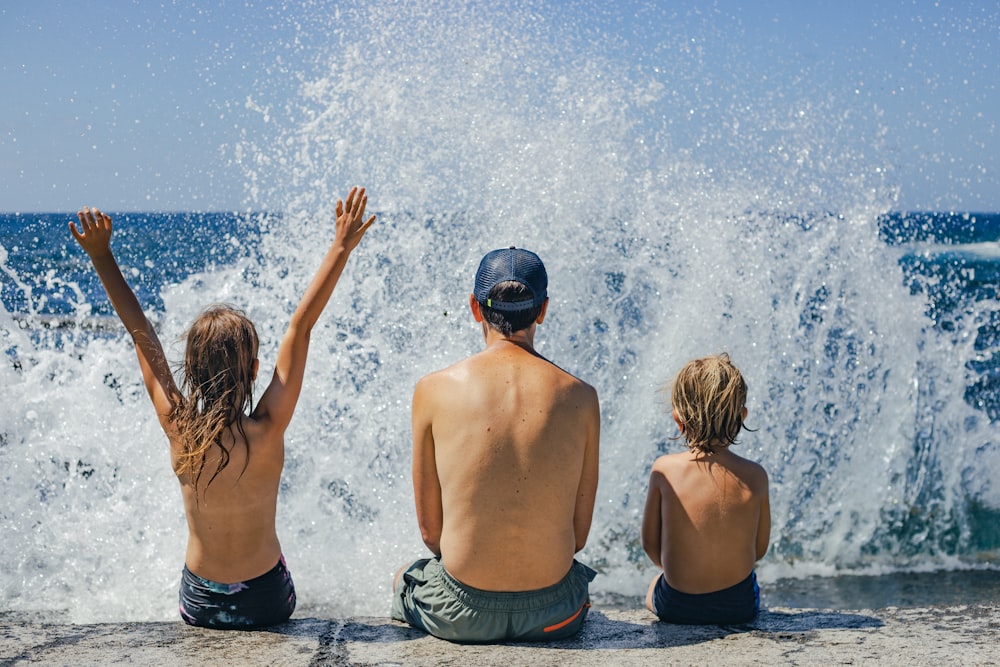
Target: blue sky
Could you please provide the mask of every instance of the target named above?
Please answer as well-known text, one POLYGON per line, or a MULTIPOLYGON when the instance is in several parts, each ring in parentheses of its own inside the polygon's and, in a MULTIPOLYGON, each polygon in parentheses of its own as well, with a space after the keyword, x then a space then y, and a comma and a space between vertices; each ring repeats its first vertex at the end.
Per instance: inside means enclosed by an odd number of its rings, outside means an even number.
MULTIPOLYGON (((91 1, 25 0, 0 4, 0 85, 6 95, 0 113, 0 211, 69 211, 90 203, 114 210, 242 210, 247 204, 243 171, 233 166, 234 147, 242 141, 267 141, 270 130, 245 100, 264 98, 279 106, 283 96, 296 96, 299 79, 322 61, 329 24, 343 6, 364 3, 294 2, 91 1)), ((626 68, 675 71, 674 79, 685 79, 664 44, 667 39, 699 49, 699 68, 683 83, 691 92, 710 88, 715 103, 733 93, 771 95, 852 96, 885 127, 884 151, 893 165, 892 182, 900 187, 896 209, 1000 211, 1000 7, 994 2, 720 2, 523 2, 506 11, 530 10, 553 25, 569 23, 626 68)), ((446 21, 461 13, 462 3, 439 1, 427 4, 446 21)))

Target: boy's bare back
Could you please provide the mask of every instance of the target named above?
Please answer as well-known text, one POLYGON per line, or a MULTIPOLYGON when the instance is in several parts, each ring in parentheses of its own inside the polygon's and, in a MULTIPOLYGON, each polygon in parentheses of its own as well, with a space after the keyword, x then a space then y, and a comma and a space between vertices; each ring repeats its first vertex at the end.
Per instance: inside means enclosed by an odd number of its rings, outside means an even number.
POLYGON ((766 554, 770 535, 770 515, 767 474, 761 466, 736 455, 730 449, 745 428, 747 391, 746 381, 726 353, 688 361, 672 382, 671 395, 672 416, 689 450, 659 457, 652 467, 642 525, 641 541, 645 552, 661 571, 650 584, 645 603, 662 621, 688 623, 717 623, 746 622, 759 611, 759 594, 753 565, 766 554))
POLYGON ((662 456, 654 463, 650 477, 643 531, 643 542, 652 560, 663 569, 668 583, 678 591, 692 594, 709 593, 733 586, 746 578, 767 549, 770 529, 770 517, 767 474, 761 466, 734 454, 725 447, 719 447, 713 455, 690 451, 662 456))

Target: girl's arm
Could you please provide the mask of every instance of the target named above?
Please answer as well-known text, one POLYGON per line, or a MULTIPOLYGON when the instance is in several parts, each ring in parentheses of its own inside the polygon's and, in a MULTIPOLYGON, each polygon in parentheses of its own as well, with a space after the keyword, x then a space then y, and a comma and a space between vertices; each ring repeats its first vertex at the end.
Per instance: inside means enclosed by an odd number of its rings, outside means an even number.
POLYGON ((69 227, 74 238, 87 253, 102 283, 117 314, 133 340, 145 386, 153 404, 163 429, 169 433, 169 418, 175 406, 179 396, 172 374, 155 331, 145 315, 134 293, 125 280, 111 250, 112 222, 111 218, 97 209, 85 208, 78 212, 80 229, 70 220, 69 227))
POLYGON ((269 422, 271 426, 283 432, 290 421, 301 389, 311 331, 330 298, 349 257, 375 219, 374 214, 365 222, 364 217, 367 201, 364 188, 351 188, 346 203, 338 199, 336 206, 336 229, 335 238, 316 274, 303 295, 280 345, 273 377, 252 414, 255 419, 269 422))

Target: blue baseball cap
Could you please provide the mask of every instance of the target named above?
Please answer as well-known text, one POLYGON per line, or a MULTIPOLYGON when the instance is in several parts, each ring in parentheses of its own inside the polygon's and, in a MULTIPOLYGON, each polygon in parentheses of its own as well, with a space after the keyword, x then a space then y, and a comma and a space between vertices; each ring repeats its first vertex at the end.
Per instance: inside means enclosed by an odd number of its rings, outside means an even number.
POLYGON ((476 275, 474 297, 480 305, 496 310, 509 312, 527 310, 541 306, 547 296, 547 274, 541 259, 533 252, 512 246, 508 248, 493 250, 483 257, 476 275), (512 302, 505 302, 489 299, 490 293, 496 285, 507 281, 515 281, 525 286, 532 295, 531 299, 512 302))

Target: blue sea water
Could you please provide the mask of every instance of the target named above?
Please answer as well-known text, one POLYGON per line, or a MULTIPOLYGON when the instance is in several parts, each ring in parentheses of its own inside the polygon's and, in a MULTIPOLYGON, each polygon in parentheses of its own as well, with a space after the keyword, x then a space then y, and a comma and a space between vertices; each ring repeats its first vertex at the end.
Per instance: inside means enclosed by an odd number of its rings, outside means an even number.
MULTIPOLYGON (((164 285, 179 282, 191 274, 228 264, 246 247, 252 247, 259 232, 253 217, 226 213, 127 213, 115 216, 115 250, 122 258, 122 268, 145 309, 163 310, 159 295, 164 285)), ((5 271, 0 293, 5 309, 20 316, 31 314, 42 317, 67 318, 75 314, 80 295, 93 307, 92 316, 99 317, 114 315, 96 275, 68 232, 68 221, 76 221, 75 213, 52 214, 0 214, 0 236, 5 253, 5 271)))
POLYGON ((959 338, 973 337, 972 354, 965 364, 969 380, 963 395, 968 403, 983 411, 992 422, 1000 421, 1000 289, 1000 214, 919 213, 888 215, 881 223, 882 234, 888 244, 900 246, 907 251, 899 261, 912 294, 925 296, 927 313, 936 329, 959 338))

